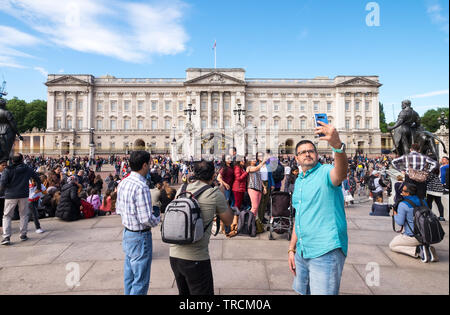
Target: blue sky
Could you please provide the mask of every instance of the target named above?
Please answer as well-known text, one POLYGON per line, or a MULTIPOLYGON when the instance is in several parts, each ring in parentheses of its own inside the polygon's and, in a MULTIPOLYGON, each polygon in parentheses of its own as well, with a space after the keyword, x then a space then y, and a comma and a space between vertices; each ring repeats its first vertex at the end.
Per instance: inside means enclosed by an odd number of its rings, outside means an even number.
POLYGON ((24 100, 46 99, 46 73, 106 75, 130 78, 183 78, 188 67, 214 67, 213 42, 217 39, 217 67, 245 67, 247 78, 310 78, 318 76, 357 75, 378 75, 383 86, 380 90, 380 100, 384 103, 387 120, 391 121, 397 117, 402 99, 411 98, 414 108, 422 115, 427 109, 448 106, 449 88, 449 2, 444 0, 380 0, 375 2, 379 9, 379 26, 367 26, 367 15, 376 13, 371 1, 299 0, 295 1, 233 0, 222 1, 202 0, 192 1, 56 0, 0 0, 0 80, 7 79, 8 98, 16 96, 24 100))

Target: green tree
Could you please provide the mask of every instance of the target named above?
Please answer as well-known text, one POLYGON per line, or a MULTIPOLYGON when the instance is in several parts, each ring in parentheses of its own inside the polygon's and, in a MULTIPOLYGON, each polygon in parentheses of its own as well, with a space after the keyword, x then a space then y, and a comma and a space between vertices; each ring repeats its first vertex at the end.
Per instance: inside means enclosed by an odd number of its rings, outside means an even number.
POLYGON ((382 133, 386 133, 388 132, 387 127, 386 119, 384 111, 384 107, 382 103, 380 101, 379 105, 380 119, 380 129, 382 133))
POLYGON ((7 110, 11 112, 16 122, 19 133, 24 133, 27 129, 24 124, 27 112, 27 102, 23 100, 19 100, 16 96, 14 98, 7 101, 7 105, 6 106, 7 110))
POLYGON ((33 128, 44 129, 46 128, 46 120, 47 102, 42 100, 35 100, 29 103, 16 97, 12 99, 8 100, 6 108, 12 113, 17 124, 18 130, 21 133, 32 130, 33 128))
MULTIPOLYGON (((443 111, 448 121, 449 115, 449 108, 438 108, 437 110, 433 109, 426 112, 425 113, 421 118, 421 123, 423 127, 427 130, 431 132, 435 132, 439 129, 441 124, 440 125, 439 119, 443 111)), ((449 125, 447 121, 447 123, 447 128, 449 125)))
POLYGON ((24 121, 25 128, 28 130, 32 130, 34 128, 42 129, 46 130, 46 125, 47 113, 46 114, 47 107, 47 102, 42 100, 35 100, 27 104, 27 114, 24 121))

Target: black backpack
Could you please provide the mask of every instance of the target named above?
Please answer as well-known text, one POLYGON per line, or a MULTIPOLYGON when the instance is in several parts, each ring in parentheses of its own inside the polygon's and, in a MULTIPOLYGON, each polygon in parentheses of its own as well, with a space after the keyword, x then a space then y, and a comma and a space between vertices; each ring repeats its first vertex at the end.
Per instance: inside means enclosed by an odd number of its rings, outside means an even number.
POLYGON ((371 192, 372 191, 376 190, 375 181, 375 177, 370 177, 368 183, 368 188, 371 192))
MULTIPOLYGON (((421 199, 419 207, 410 200, 404 199, 402 200, 406 202, 413 207, 413 214, 414 230, 410 227, 408 222, 406 219, 406 223, 410 229, 414 233, 414 237, 423 245, 428 245, 435 244, 441 242, 444 238, 445 233, 440 223, 438 218, 421 199)), ((394 223, 394 232, 395 230, 395 221, 394 223)))
POLYGON ((281 182, 284 178, 284 167, 281 165, 279 163, 276 169, 273 173, 272 175, 273 175, 274 182, 277 183, 281 182))

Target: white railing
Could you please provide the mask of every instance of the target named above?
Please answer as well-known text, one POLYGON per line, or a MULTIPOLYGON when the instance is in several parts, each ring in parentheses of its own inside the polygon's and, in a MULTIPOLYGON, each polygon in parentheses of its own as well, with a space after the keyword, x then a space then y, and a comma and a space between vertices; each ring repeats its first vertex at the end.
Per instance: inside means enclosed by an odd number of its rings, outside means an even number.
POLYGON ((157 84, 178 83, 182 83, 186 80, 182 78, 179 78, 156 79, 146 78, 148 79, 142 78, 95 78, 95 83, 99 84, 106 83, 124 84, 129 83, 150 84, 157 84))
POLYGON ((261 79, 256 78, 254 79, 246 79, 245 81, 248 83, 252 83, 273 84, 301 84, 306 85, 321 84, 326 85, 335 84, 335 81, 330 79, 265 79, 261 78, 261 79))

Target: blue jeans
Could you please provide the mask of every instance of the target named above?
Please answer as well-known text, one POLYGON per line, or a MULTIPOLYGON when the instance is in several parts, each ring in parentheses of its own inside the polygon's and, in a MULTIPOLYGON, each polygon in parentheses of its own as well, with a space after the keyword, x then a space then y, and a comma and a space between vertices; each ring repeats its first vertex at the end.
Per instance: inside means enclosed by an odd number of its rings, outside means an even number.
POLYGON ((298 251, 295 256, 296 274, 293 284, 293 289, 298 293, 304 295, 338 295, 342 273, 346 257, 340 248, 338 248, 327 253, 317 258, 309 259, 303 259, 298 251))
POLYGON ((125 295, 146 295, 148 291, 150 280, 150 276, 152 256, 152 236, 151 231, 145 232, 131 232, 124 229, 123 236, 123 250, 125 254, 124 271, 124 287, 125 295))

